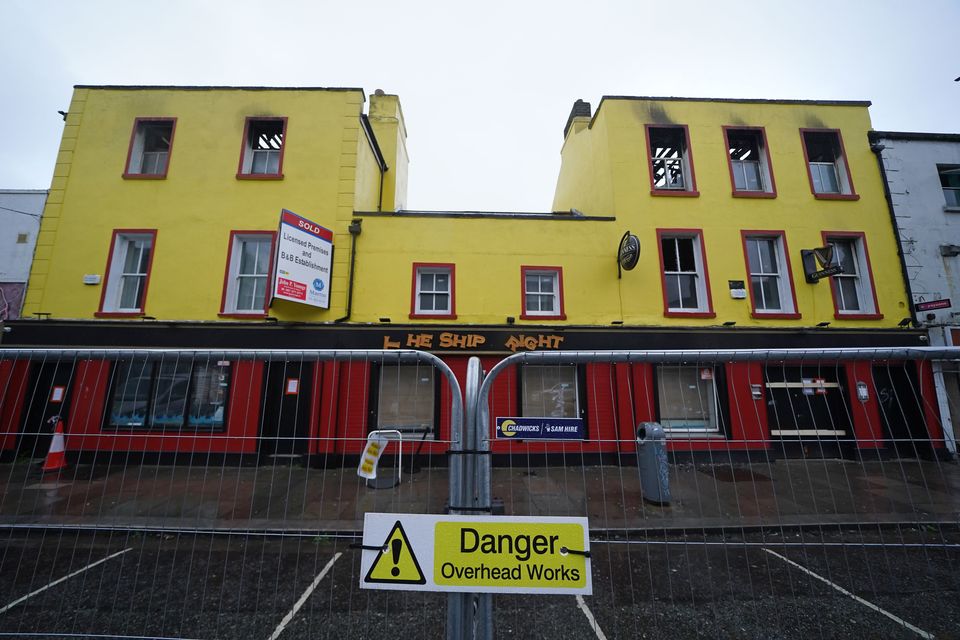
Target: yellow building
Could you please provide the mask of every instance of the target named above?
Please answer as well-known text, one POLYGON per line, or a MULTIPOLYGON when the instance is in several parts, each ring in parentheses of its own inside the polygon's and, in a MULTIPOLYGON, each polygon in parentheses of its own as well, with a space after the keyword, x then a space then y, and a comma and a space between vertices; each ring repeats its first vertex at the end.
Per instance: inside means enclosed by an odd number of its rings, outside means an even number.
MULTIPOLYGON (((23 315, 32 319, 11 323, 4 345, 162 346, 214 348, 415 348, 438 353, 462 377, 468 356, 479 355, 488 369, 506 354, 527 350, 675 349, 920 346, 924 335, 904 326, 910 311, 884 188, 869 141, 868 103, 604 97, 595 112, 578 100, 563 131, 562 163, 551 212, 424 212, 406 207, 406 130, 398 97, 356 89, 78 86, 71 104, 43 221, 23 315), (318 277, 294 276, 300 266, 318 277)), ((870 365, 811 370, 807 365, 767 367, 753 362, 697 367, 648 364, 528 367, 504 385, 493 413, 517 417, 552 392, 564 416, 587 419, 586 443, 549 444, 546 451, 629 452, 637 421, 660 420, 694 448, 766 449, 774 439, 814 433, 879 447, 881 416, 874 395, 853 403, 870 365), (815 384, 817 410, 782 423, 793 402, 813 393, 815 384), (698 406, 683 404, 695 388, 698 406)), ((190 416, 152 414, 151 400, 133 393, 164 386, 182 408, 198 389, 238 389, 257 411, 224 415, 224 404, 198 399, 203 428, 227 435, 215 441, 220 453, 257 452, 258 414, 278 413, 277 421, 260 421, 293 443, 293 453, 357 453, 368 429, 399 425, 440 440, 448 438, 449 417, 441 414, 439 379, 395 367, 393 389, 379 384, 381 368, 363 365, 341 373, 325 365, 271 367, 224 361, 185 371, 177 391, 156 367, 83 362, 43 373, 71 398, 73 445, 167 451, 176 442, 138 438, 144 431, 191 430, 190 416), (139 375, 133 391, 118 384, 139 375), (385 419, 388 405, 400 413, 385 419)))

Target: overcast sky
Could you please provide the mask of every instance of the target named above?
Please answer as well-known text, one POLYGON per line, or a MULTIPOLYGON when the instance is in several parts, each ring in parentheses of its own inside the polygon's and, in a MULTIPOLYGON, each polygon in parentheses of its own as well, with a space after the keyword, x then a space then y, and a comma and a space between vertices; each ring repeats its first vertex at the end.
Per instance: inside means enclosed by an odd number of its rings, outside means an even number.
POLYGON ((5 124, 0 149, 0 188, 48 188, 63 127, 56 110, 68 108, 73 84, 241 85, 363 87, 369 94, 378 88, 399 95, 407 121, 410 168, 408 208, 418 209, 548 211, 551 205, 565 121, 574 100, 581 97, 596 106, 602 95, 629 95, 872 100, 873 127, 886 130, 960 132, 959 0, 761 1, 508 2, 402 1, 334 2, 169 0, 149 3, 130 0, 0 0, 0 113, 5 124))

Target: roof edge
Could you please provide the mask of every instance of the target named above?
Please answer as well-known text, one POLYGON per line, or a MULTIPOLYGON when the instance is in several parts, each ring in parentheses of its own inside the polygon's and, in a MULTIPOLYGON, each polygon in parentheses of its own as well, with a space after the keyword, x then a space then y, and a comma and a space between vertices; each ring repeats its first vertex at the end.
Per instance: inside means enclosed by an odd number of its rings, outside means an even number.
POLYGON ((359 92, 365 96, 364 88, 357 87, 314 87, 262 86, 196 85, 107 85, 75 84, 74 89, 123 90, 173 90, 196 91, 225 90, 250 91, 320 91, 343 92, 359 92))
POLYGON ((873 130, 868 132, 869 139, 872 141, 880 138, 889 139, 911 141, 931 141, 954 142, 960 142, 960 133, 943 133, 909 132, 881 131, 873 130))
POLYGON ((605 95, 601 98, 601 103, 606 100, 666 101, 683 102, 708 102, 754 104, 814 105, 829 106, 845 106, 868 107, 872 105, 872 101, 842 100, 817 100, 783 99, 735 98, 711 98, 664 96, 639 96, 605 95))

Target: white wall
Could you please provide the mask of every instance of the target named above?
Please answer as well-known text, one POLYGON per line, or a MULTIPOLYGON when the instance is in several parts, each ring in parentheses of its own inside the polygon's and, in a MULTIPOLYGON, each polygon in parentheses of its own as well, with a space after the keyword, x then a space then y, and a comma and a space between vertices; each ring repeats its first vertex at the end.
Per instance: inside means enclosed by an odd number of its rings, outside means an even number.
POLYGON ((960 135, 955 141, 904 140, 893 137, 881 137, 880 142, 886 148, 881 152, 895 210, 909 280, 915 303, 941 299, 950 299, 953 307, 932 311, 917 311, 918 319, 925 324, 960 324, 960 257, 945 257, 941 255, 940 245, 960 245, 960 211, 948 212, 937 169, 938 164, 960 165, 960 135), (928 314, 934 314, 934 320, 928 320, 928 314))
POLYGON ((42 214, 47 194, 45 190, 0 190, 0 320, 18 318, 27 282, 29 276, 42 214))

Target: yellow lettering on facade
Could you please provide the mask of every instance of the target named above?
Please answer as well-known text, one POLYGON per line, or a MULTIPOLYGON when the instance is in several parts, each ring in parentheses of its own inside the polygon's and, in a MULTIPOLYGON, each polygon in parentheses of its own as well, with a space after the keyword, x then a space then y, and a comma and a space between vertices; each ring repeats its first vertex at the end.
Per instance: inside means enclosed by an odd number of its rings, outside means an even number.
POLYGON ((384 336, 383 341, 383 349, 399 349, 401 345, 400 341, 394 341, 390 339, 390 336, 384 336))
POLYGON ((510 336, 504 346, 514 352, 521 348, 529 351, 533 351, 539 348, 552 349, 558 349, 565 338, 563 336, 538 334, 537 336, 528 336, 524 334, 520 334, 515 336, 510 336))
POLYGON ((433 339, 433 335, 428 333, 422 333, 420 334, 407 334, 406 346, 413 348, 428 349, 432 349, 433 339))

